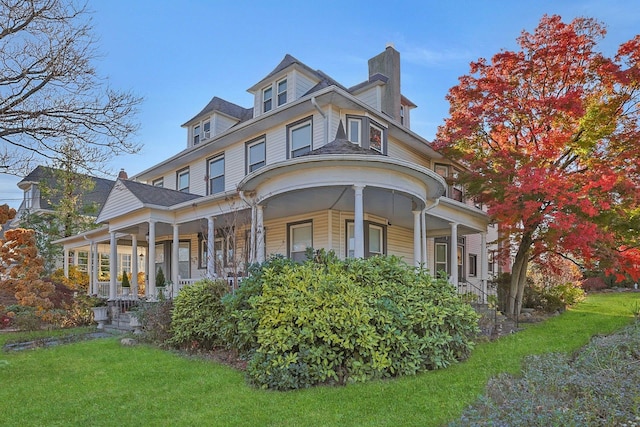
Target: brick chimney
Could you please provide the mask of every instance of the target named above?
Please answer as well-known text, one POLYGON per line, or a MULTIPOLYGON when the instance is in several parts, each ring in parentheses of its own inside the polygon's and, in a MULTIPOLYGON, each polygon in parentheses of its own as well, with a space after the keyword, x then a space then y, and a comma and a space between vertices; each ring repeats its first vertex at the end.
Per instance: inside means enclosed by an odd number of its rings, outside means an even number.
POLYGON ((381 110, 385 113, 399 122, 401 121, 400 116, 401 99, 400 78, 400 54, 395 49, 392 44, 387 44, 385 51, 368 60, 369 77, 379 73, 385 76, 389 79, 383 89, 381 110))
POLYGON ((118 175, 118 179, 122 179, 124 180, 128 179, 128 176, 124 168, 121 168, 121 169, 118 175))

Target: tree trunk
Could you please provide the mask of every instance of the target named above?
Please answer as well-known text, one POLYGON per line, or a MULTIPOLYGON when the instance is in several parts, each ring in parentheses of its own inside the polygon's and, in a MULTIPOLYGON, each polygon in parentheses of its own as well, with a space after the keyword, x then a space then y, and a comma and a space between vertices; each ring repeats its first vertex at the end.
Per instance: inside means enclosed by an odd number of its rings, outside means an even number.
POLYGON ((519 314, 522 304, 522 299, 526 282, 526 275, 530 248, 532 243, 531 234, 532 233, 528 232, 523 235, 512 269, 512 273, 508 304, 508 313, 515 315, 519 314))

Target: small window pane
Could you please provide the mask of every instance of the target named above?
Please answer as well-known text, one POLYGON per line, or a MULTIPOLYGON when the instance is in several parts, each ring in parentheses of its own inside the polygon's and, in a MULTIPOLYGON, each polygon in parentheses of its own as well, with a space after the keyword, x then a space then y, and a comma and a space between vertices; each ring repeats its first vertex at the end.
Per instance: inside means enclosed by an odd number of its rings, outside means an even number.
POLYGON ((372 125, 370 127, 370 148, 380 152, 382 152, 382 139, 383 133, 381 129, 376 126, 372 125))
POLYGON ((249 148, 249 173, 265 165, 265 142, 264 141, 251 145, 249 148))
POLYGON ((382 232, 382 228, 375 226, 369 226, 369 252, 372 254, 382 254, 382 238, 383 234, 382 232))
POLYGON ((209 188, 210 194, 218 193, 223 192, 225 188, 224 173, 225 166, 224 157, 221 157, 210 161, 209 166, 209 188))
POLYGON ((291 258, 295 261, 303 261, 305 258, 305 253, 307 248, 312 246, 312 228, 311 224, 304 224, 291 227, 291 258))
POLYGON ((291 145, 292 157, 297 157, 301 155, 305 154, 310 151, 311 141, 311 123, 292 130, 291 133, 291 145))
POLYGON ((203 133, 204 133, 203 137, 205 138, 209 138, 210 136, 210 122, 208 121, 203 124, 203 133))
POLYGON ((179 173, 178 180, 178 189, 179 191, 188 192, 189 190, 189 171, 187 171, 179 173))
POLYGON ((278 106, 280 106, 286 103, 287 99, 287 81, 285 80, 281 80, 283 81, 278 82, 278 89, 277 87, 278 95, 278 106))
POLYGON ((267 112, 271 110, 272 106, 272 88, 268 88, 263 91, 263 112, 267 112))
POLYGON ((361 121, 358 119, 349 119, 348 122, 349 140, 354 143, 359 144, 360 142, 360 133, 361 121))

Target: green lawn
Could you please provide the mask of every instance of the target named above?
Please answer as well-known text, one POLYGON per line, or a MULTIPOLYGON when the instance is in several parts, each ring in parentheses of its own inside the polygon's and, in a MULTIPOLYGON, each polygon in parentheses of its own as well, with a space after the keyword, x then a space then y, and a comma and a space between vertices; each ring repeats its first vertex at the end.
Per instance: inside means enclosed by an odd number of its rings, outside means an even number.
MULTIPOLYGON (((578 307, 543 323, 530 326, 519 333, 477 346, 469 360, 445 370, 430 372, 413 377, 333 388, 327 387, 291 392, 272 392, 256 390, 246 385, 242 373, 209 361, 191 359, 146 346, 122 347, 116 338, 87 341, 52 348, 0 354, 0 426, 116 425, 307 426, 438 426, 457 417, 465 407, 481 394, 488 379, 501 372, 518 372, 524 355, 554 351, 570 352, 584 345, 592 335, 609 333, 632 321, 632 304, 640 301, 640 293, 592 295, 578 307)), ((11 338, 11 334, 0 334, 0 344, 11 338)))

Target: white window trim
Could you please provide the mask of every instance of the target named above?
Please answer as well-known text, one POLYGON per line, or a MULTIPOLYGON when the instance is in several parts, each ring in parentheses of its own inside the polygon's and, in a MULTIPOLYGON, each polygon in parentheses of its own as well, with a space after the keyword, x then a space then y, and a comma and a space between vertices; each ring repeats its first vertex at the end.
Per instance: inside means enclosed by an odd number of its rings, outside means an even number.
POLYGON ((288 154, 288 158, 294 158, 293 139, 292 135, 294 131, 302 128, 308 126, 310 127, 310 139, 309 144, 298 148, 294 151, 298 151, 308 146, 310 152, 313 150, 313 122, 312 117, 308 117, 297 122, 287 125, 287 136, 288 154))
POLYGON ((210 173, 211 171, 211 165, 216 162, 221 161, 223 162, 222 174, 218 175, 214 177, 208 175, 208 186, 209 194, 223 193, 226 185, 225 178, 225 172, 226 166, 225 155, 221 154, 208 160, 207 163, 207 172, 210 173), (223 183, 223 187, 222 191, 214 192, 212 183, 212 179, 218 178, 222 177, 223 183))
POLYGON ((313 222, 310 220, 297 223, 288 224, 288 250, 289 258, 292 259, 294 254, 304 254, 309 246, 310 247, 313 248, 313 222), (306 247, 301 251, 294 251, 294 230, 307 227, 310 229, 311 241, 311 245, 306 247))
POLYGON ((211 137, 211 120, 207 120, 203 122, 202 129, 202 139, 207 139, 211 137), (209 129, 207 131, 205 128, 208 124, 209 129))
POLYGON ((190 188, 190 171, 188 167, 177 172, 176 177, 176 188, 178 191, 185 192, 189 192, 190 188), (187 177, 187 186, 181 188, 180 185, 181 177, 183 176, 186 175, 187 177))
POLYGON ((275 88, 277 104, 278 108, 279 107, 287 103, 288 101, 288 84, 287 79, 286 77, 276 82, 275 88), (281 83, 284 83, 285 87, 284 91, 280 92, 280 87, 281 83), (281 95, 284 94, 285 96, 284 98, 284 102, 280 103, 280 95, 281 95))
POLYGON ((261 105, 262 113, 266 113, 272 110, 273 110, 273 95, 274 91, 272 85, 269 86, 264 88, 263 87, 261 94, 262 94, 261 99, 261 105), (266 93, 270 90, 270 94, 269 98, 266 98, 266 93), (269 100, 270 104, 268 109, 267 110, 266 105, 269 100))
POLYGON ((362 146, 362 119, 355 117, 347 117, 347 128, 348 140, 357 145, 362 146), (357 126, 357 140, 354 141, 353 136, 351 124, 356 122, 357 126))
POLYGON ((247 174, 252 172, 266 165, 266 139, 264 136, 251 141, 247 142, 246 150, 247 160, 247 174), (251 148, 261 144, 263 145, 263 149, 264 159, 258 162, 252 162, 251 155, 251 148), (252 169, 253 166, 258 164, 263 163, 262 165, 252 169))

